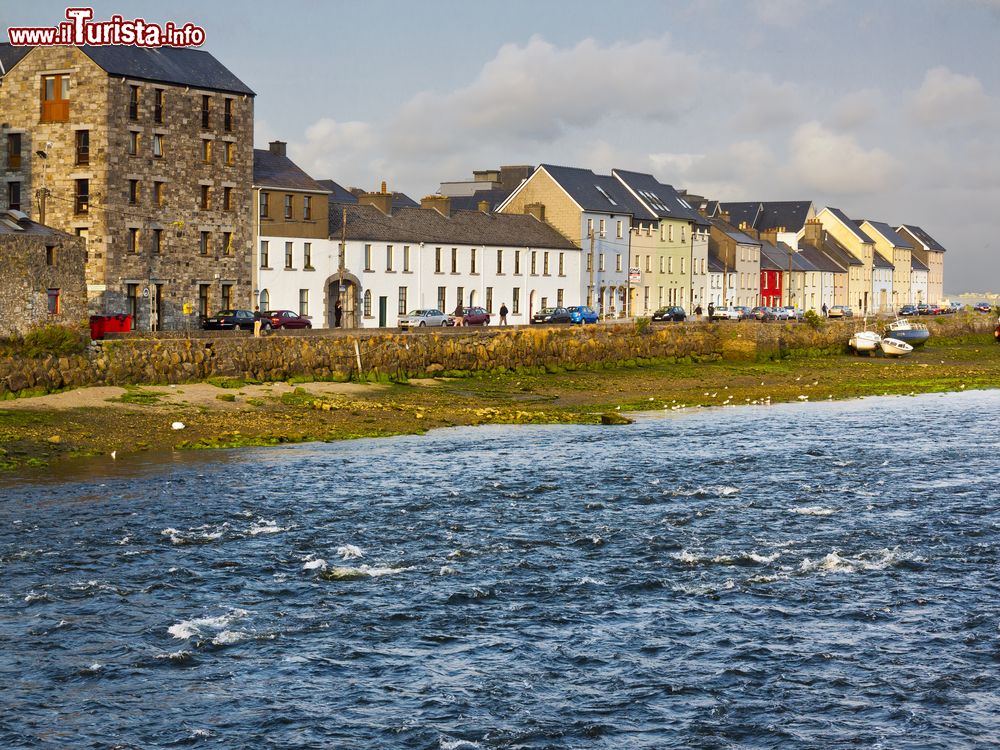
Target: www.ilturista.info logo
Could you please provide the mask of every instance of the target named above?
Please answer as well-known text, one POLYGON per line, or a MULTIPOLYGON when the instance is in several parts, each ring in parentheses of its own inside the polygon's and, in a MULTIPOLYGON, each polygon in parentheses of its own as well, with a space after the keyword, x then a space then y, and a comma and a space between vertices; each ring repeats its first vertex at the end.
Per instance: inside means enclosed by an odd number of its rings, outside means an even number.
POLYGON ((147 22, 143 19, 126 20, 121 15, 113 15, 109 21, 93 22, 93 8, 67 8, 65 14, 67 21, 52 27, 8 27, 8 36, 10 43, 15 46, 129 45, 143 47, 198 47, 205 43, 205 29, 190 22, 180 25, 168 22, 163 25, 147 22))

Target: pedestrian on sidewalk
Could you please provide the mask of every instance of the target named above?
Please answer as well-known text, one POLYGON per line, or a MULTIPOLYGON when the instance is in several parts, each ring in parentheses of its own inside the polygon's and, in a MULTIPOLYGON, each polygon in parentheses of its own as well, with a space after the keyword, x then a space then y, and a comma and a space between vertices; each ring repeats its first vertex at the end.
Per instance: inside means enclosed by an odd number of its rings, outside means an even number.
POLYGON ((457 305, 453 314, 454 322, 454 326, 459 327, 464 326, 464 310, 463 306, 460 301, 457 305))
POLYGON ((507 316, 509 311, 505 303, 502 303, 499 311, 500 319, 499 324, 505 326, 507 325, 507 316))

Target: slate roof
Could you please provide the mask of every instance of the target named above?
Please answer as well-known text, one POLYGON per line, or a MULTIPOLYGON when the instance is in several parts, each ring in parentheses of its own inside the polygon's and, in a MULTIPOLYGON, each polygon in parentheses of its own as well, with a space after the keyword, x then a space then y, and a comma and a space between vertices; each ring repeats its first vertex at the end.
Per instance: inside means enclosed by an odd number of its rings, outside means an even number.
POLYGON ((645 207, 659 218, 671 218, 684 219, 703 226, 708 226, 708 221, 684 200, 673 186, 659 182, 653 175, 617 169, 613 169, 611 174, 638 196, 640 201, 645 207))
POLYGON ((826 210, 841 221, 861 242, 872 243, 872 239, 860 229, 855 222, 848 218, 844 212, 837 208, 827 206, 826 210))
POLYGON ((710 253, 708 256, 708 268, 709 272, 724 273, 726 269, 721 259, 717 256, 710 253))
POLYGON ((429 243, 578 250, 580 249, 548 225, 527 214, 486 214, 479 211, 454 210, 449 218, 432 209, 412 208, 394 209, 391 216, 387 216, 373 206, 361 205, 332 204, 329 213, 330 235, 340 237, 343 220, 343 209, 347 209, 346 238, 352 240, 391 242, 429 243))
POLYGON ((801 230, 807 220, 812 203, 811 201, 768 201, 762 203, 762 210, 757 228, 762 230, 779 228, 784 227, 786 231, 797 232, 801 230))
POLYGON ((903 224, 897 230, 905 228, 915 237, 922 242, 930 250, 938 252, 946 252, 945 248, 921 228, 915 225, 909 225, 903 224))
POLYGON ((875 251, 873 255, 873 268, 894 269, 894 264, 885 258, 882 254, 877 251, 875 251))
POLYGON ((588 169, 542 164, 538 169, 544 169, 571 197, 584 211, 600 212, 615 214, 628 214, 638 219, 654 221, 657 217, 649 211, 614 177, 599 175, 588 169))
POLYGON ((275 154, 266 149, 254 149, 253 185, 259 187, 327 193, 329 191, 307 174, 286 156, 275 154))
POLYGON ((485 199, 488 203, 491 211, 495 210, 499 205, 509 197, 513 190, 500 187, 501 188, 485 189, 476 190, 472 195, 466 196, 451 196, 450 203, 452 210, 479 210, 479 203, 485 199))
POLYGON ((729 236, 737 242, 743 244, 762 245, 761 241, 757 240, 733 227, 728 223, 721 219, 717 218, 709 218, 707 221, 712 225, 729 236))
POLYGON ((745 223, 753 227, 757 228, 757 224, 762 208, 762 204, 758 202, 744 202, 728 203, 720 203, 721 210, 728 212, 730 216, 729 221, 735 226, 745 223))
POLYGON ((18 220, 6 211, 0 211, 0 235, 8 235, 25 236, 25 235, 54 237, 62 239, 72 235, 49 226, 35 222, 30 219, 24 219, 18 220))
POLYGON ((816 270, 821 272, 842 273, 846 272, 846 266, 840 265, 828 255, 822 252, 814 246, 803 243, 800 239, 799 244, 799 255, 808 261, 816 270))
POLYGON ((891 244, 895 247, 906 248, 912 248, 912 244, 900 235, 887 223, 875 221, 870 220, 855 220, 859 227, 866 221, 876 231, 891 244))
POLYGON ((782 241, 775 245, 763 240, 761 250, 761 268, 768 270, 778 270, 787 271, 789 266, 789 256, 791 256, 793 272, 803 272, 820 270, 807 258, 782 241), (766 257, 768 264, 764 265, 766 257))
POLYGON ((0 43, 0 78, 22 59, 32 48, 30 47, 14 46, 8 43, 0 43))
MULTIPOLYGON (((415 201, 404 193, 392 191, 392 209, 420 207, 419 202, 415 201)), ((358 198, 370 191, 357 187, 352 187, 347 189, 358 198)))
POLYGON ((914 270, 929 271, 929 267, 917 258, 914 254, 911 258, 911 269, 914 270))
POLYGON ((355 204, 359 201, 356 196, 348 190, 331 179, 319 180, 316 182, 331 193, 329 198, 330 202, 355 204))

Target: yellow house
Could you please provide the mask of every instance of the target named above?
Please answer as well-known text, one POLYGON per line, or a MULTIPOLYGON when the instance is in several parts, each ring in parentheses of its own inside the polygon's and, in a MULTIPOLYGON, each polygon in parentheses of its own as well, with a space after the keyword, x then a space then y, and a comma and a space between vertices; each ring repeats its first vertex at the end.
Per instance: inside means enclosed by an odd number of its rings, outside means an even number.
POLYGON ((903 305, 916 303, 911 283, 912 251, 912 244, 895 231, 887 223, 869 220, 863 220, 859 227, 874 241, 876 251, 893 264, 891 305, 893 310, 897 310, 903 305))
POLYGON ((863 315, 874 311, 877 304, 873 298, 873 278, 875 245, 873 240, 839 209, 831 207, 826 207, 817 213, 816 218, 825 230, 852 255, 861 262, 861 265, 850 265, 847 283, 847 304, 863 315))
POLYGON ((897 233, 905 240, 909 241, 913 248, 912 253, 922 264, 928 267, 927 294, 926 301, 936 303, 944 302, 943 284, 944 258, 945 248, 921 228, 913 224, 908 225, 904 224, 897 228, 897 233))

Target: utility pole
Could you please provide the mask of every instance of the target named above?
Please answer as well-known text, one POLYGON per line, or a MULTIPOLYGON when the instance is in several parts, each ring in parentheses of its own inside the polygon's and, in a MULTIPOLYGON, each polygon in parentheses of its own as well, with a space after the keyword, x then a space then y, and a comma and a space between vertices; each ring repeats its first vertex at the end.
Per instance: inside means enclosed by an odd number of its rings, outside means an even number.
POLYGON ((724 270, 722 290, 722 306, 728 307, 727 289, 728 273, 728 252, 723 252, 724 270))
POLYGON ((793 274, 792 265, 792 254, 793 250, 789 249, 788 260, 788 306, 792 306, 792 272, 793 274))
POLYGON ((590 244, 589 267, 590 272, 589 277, 588 302, 588 306, 595 306, 593 298, 595 289, 594 288, 594 246, 595 242, 593 229, 591 229, 589 235, 590 244))
POLYGON ((338 272, 339 277, 338 286, 338 298, 343 310, 343 277, 345 268, 346 254, 346 233, 347 209, 345 205, 342 210, 342 223, 341 240, 338 264, 339 267, 338 272))

